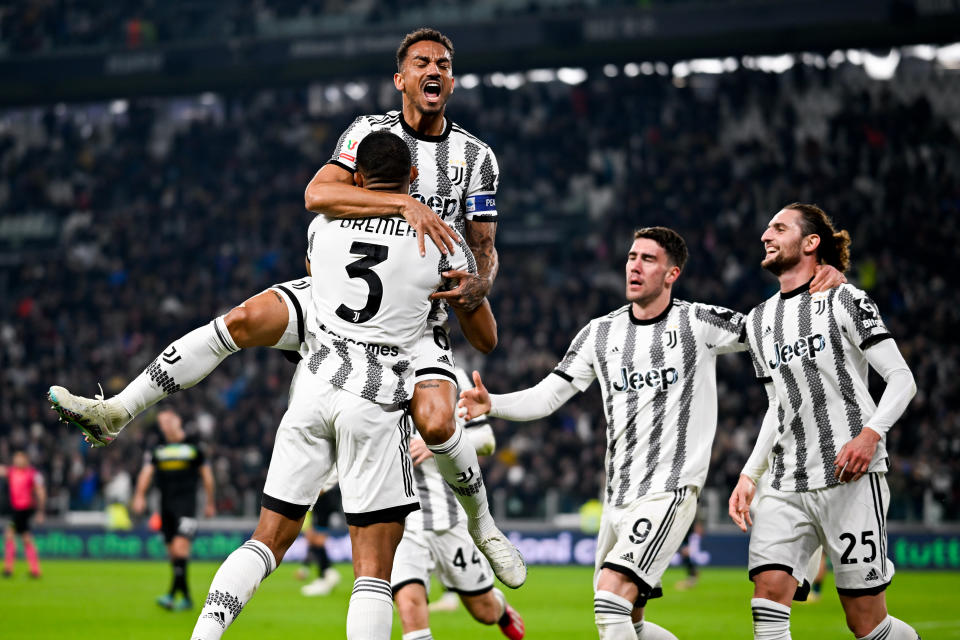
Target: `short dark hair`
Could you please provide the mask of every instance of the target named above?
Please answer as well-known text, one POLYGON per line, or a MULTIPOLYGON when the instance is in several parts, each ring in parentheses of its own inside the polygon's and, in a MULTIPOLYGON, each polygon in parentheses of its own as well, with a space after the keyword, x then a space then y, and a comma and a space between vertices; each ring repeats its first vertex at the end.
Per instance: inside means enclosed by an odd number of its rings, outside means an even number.
POLYGON ((835 229, 833 221, 818 205, 795 202, 787 205, 782 209, 789 210, 796 210, 801 214, 800 225, 803 236, 817 234, 820 238, 820 243, 817 251, 819 260, 824 263, 844 272, 848 269, 850 261, 850 248, 851 238, 848 231, 835 229))
POLYGON ((451 40, 438 30, 431 28, 423 27, 407 34, 403 39, 398 48, 396 54, 396 59, 398 72, 402 70, 403 63, 407 55, 408 49, 417 42, 426 41, 434 41, 444 46, 450 54, 451 62, 455 51, 451 40))
POLYGON ((660 226, 642 228, 635 231, 634 239, 642 238, 651 239, 661 246, 665 251, 670 262, 682 270, 684 267, 688 257, 688 251, 685 242, 679 233, 669 228, 660 226))
POLYGON ((412 163, 409 149, 406 143, 398 136, 385 130, 373 132, 364 137, 357 148, 356 157, 357 170, 366 180, 389 183, 401 182, 409 177, 412 163))

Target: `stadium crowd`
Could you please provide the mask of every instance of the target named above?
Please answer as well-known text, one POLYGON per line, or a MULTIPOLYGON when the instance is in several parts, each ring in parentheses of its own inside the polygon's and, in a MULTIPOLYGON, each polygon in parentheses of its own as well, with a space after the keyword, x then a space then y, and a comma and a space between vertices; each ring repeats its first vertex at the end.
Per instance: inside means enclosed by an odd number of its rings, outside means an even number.
MULTIPOLYGON (((582 324, 623 304, 623 256, 635 227, 665 223, 684 234, 692 254, 676 295, 746 311, 775 290, 775 282, 759 269, 761 229, 782 204, 799 200, 819 203, 854 237, 852 281, 875 298, 915 375, 920 393, 890 435, 892 520, 921 520, 931 506, 944 520, 960 520, 960 338, 960 291, 948 283, 960 232, 960 147, 957 132, 935 105, 944 83, 934 77, 901 85, 871 80, 855 65, 821 69, 798 65, 784 75, 742 70, 720 75, 608 77, 594 69, 583 84, 529 83, 511 90, 485 82, 455 94, 448 113, 495 149, 501 169, 498 244, 501 267, 491 299, 499 324, 500 346, 487 358, 459 348, 460 364, 480 369, 492 392, 530 387, 552 369, 582 324)), ((171 341, 273 283, 302 276, 308 215, 303 208, 303 188, 332 151, 338 135, 357 113, 381 112, 400 103, 389 89, 318 106, 306 87, 206 99, 168 99, 0 112, 0 461, 24 447, 47 477, 52 510, 92 509, 127 498, 144 450, 159 437, 148 411, 105 450, 89 450, 75 431, 58 423, 43 398, 48 385, 61 384, 80 394, 115 393, 171 341)), ((200 386, 169 399, 210 449, 221 514, 254 514, 293 367, 278 354, 262 348, 232 356, 200 386)), ((605 446, 600 395, 594 387, 546 420, 522 425, 495 421, 499 453, 484 464, 488 486, 505 496, 508 516, 532 518, 545 513, 544 491, 555 488, 561 510, 572 511, 600 492, 605 446)), ((767 400, 745 356, 726 356, 719 362, 719 424, 708 485, 728 492, 751 448, 767 400)))

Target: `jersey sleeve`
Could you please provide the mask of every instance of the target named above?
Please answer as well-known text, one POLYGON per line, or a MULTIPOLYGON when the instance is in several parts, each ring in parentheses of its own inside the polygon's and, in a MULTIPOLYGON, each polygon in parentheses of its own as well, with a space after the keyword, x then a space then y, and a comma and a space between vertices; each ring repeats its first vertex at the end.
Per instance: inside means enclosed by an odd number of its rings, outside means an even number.
POLYGON ((368 119, 364 116, 359 116, 343 133, 339 139, 328 164, 334 164, 352 173, 356 171, 356 150, 361 140, 372 131, 368 119))
POLYGON ((580 331, 569 347, 566 354, 552 372, 575 386, 581 392, 588 388, 596 377, 594 350, 593 346, 595 341, 594 323, 590 323, 580 331))
POLYGON ((743 339, 746 326, 746 319, 743 314, 723 307, 694 303, 693 308, 695 322, 698 328, 701 339, 710 351, 717 354, 744 351, 747 347, 743 339))
POLYGON ((478 159, 479 165, 471 174, 467 189, 465 200, 465 210, 467 220, 479 222, 496 222, 498 218, 495 199, 497 189, 499 181, 499 167, 493 151, 487 146, 478 159))
POLYGON ((759 381, 765 384, 772 382, 772 376, 770 372, 767 368, 762 355, 761 336, 751 329, 753 325, 753 316, 758 311, 754 308, 744 319, 744 329, 741 335, 741 340, 747 351, 750 357, 754 370, 756 376, 759 381))
POLYGON ((862 351, 881 341, 892 337, 884 323, 877 306, 865 292, 850 285, 841 285, 836 296, 840 304, 836 305, 838 321, 843 329, 848 339, 862 351))

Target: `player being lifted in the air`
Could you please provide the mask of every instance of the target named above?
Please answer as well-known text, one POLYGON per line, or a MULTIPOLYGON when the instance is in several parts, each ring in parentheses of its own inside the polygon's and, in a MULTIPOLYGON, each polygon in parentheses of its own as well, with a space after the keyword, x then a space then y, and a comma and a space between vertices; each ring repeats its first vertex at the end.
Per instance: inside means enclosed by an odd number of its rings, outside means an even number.
MULTIPOLYGON (((333 217, 356 218, 402 215, 418 234, 419 252, 423 254, 426 234, 443 251, 453 251, 462 234, 476 257, 478 274, 457 273, 458 287, 435 295, 438 302, 420 342, 414 368, 417 379, 410 410, 419 433, 435 455, 441 472, 467 513, 470 533, 504 583, 516 587, 525 581, 526 569, 517 551, 497 528, 489 511, 487 497, 475 452, 463 442, 462 431, 453 420, 456 392, 453 355, 447 334, 445 301, 451 304, 469 341, 486 353, 496 344, 483 344, 464 325, 463 316, 478 312, 498 270, 494 240, 498 216, 495 201, 500 169, 490 147, 445 117, 445 106, 453 91, 453 44, 437 30, 421 29, 406 35, 397 51, 395 85, 402 95, 402 109, 385 114, 360 116, 341 136, 329 162, 317 172, 304 193, 307 209, 333 217), (375 192, 356 188, 353 182, 357 145, 370 131, 388 130, 404 138, 419 173, 408 194, 375 192)), ((243 348, 265 346, 295 351, 301 347, 312 278, 278 284, 168 345, 134 381, 112 399, 84 398, 59 387, 51 387, 50 400, 64 418, 91 432, 94 443, 101 446, 113 439, 132 418, 167 395, 197 384, 227 357, 243 348)))
POLYGON ((836 231, 827 215, 815 205, 796 203, 786 206, 773 217, 761 238, 766 252, 761 265, 779 278, 780 292, 749 311, 745 334, 758 377, 774 390, 768 412, 776 411, 778 419, 764 422, 755 449, 729 500, 730 515, 743 530, 752 523, 748 568, 755 587, 752 603, 755 640, 789 640, 790 603, 797 586, 805 581, 809 556, 822 544, 833 565, 837 588, 849 628, 859 640, 917 640, 917 631, 887 613, 885 591, 895 571, 887 555, 886 515, 890 496, 885 477, 889 465, 884 436, 902 414, 916 390, 912 375, 873 302, 864 292, 848 284, 826 292, 811 293, 809 285, 818 264, 825 263, 843 271, 849 266, 849 234, 836 231), (870 366, 887 382, 878 405, 873 401, 867 387, 870 366), (752 521, 749 508, 764 470, 768 475, 757 494, 752 521))
MULTIPOLYGON (((196 640, 220 638, 299 534, 304 517, 331 473, 338 472, 344 513, 353 545, 354 586, 346 622, 347 639, 384 640, 390 636, 393 607, 389 580, 395 549, 402 535, 405 515, 420 508, 413 478, 406 407, 411 394, 414 375, 412 361, 430 309, 429 295, 444 284, 443 271, 476 272, 471 252, 463 243, 448 257, 429 245, 426 259, 415 254, 416 232, 399 216, 362 220, 336 220, 320 215, 313 220, 307 233, 311 271, 323 275, 324 287, 312 287, 312 310, 307 319, 307 344, 292 384, 289 405, 278 429, 264 489, 259 523, 251 539, 230 555, 217 572, 192 637, 196 640)), ((404 194, 417 173, 410 163, 409 149, 399 137, 389 132, 373 132, 358 145, 356 184, 362 188, 404 194)), ((488 323, 494 323, 487 307, 488 323)))

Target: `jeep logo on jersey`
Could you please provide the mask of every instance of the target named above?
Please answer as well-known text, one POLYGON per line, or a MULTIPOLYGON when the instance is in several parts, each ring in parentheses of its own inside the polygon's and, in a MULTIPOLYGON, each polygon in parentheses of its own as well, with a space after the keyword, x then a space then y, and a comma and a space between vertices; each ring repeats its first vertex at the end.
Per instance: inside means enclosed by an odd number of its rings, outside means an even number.
POLYGON ((614 390, 619 391, 631 390, 635 391, 645 387, 659 387, 661 391, 666 390, 668 386, 677 382, 678 376, 677 370, 671 367, 667 368, 651 369, 645 372, 637 371, 623 367, 620 370, 621 380, 612 384, 614 390))
POLYGON ((441 218, 448 218, 455 215, 459 207, 459 199, 451 197, 442 197, 435 194, 428 196, 418 193, 414 193, 410 196, 415 198, 436 212, 441 218))
POLYGON ((771 369, 776 369, 782 364, 790 362, 795 357, 805 357, 811 359, 815 359, 817 353, 824 350, 826 346, 826 341, 822 334, 817 333, 798 339, 794 344, 781 344, 779 341, 774 343, 774 352, 775 360, 769 360, 768 363, 771 369))

